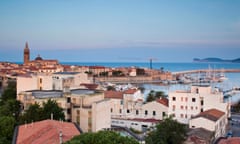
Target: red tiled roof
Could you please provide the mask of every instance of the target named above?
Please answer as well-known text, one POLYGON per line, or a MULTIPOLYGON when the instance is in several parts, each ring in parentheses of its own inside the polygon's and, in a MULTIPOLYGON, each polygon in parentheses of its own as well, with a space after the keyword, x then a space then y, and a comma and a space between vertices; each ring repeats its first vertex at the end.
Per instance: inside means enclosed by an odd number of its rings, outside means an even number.
POLYGON ((80 134, 80 133, 76 127, 73 123, 56 121, 54 120, 42 120, 44 121, 37 122, 31 123, 33 124, 28 124, 19 126, 17 138, 16 143, 19 144, 43 144, 41 143, 48 144, 59 144, 60 142, 60 140, 59 135, 61 130, 62 134, 62 138, 63 142, 65 142, 69 140, 73 137, 80 134))
POLYGON ((119 99, 123 99, 123 92, 115 91, 105 91, 104 93, 104 97, 107 98, 119 99))
POLYGON ((219 144, 240 144, 240 137, 231 137, 233 138, 222 139, 217 143, 219 144))
POLYGON ((157 100, 157 102, 164 105, 168 107, 168 99, 166 98, 161 98, 157 100))
POLYGON ((225 113, 219 110, 215 109, 211 109, 207 110, 203 112, 202 112, 198 115, 193 118, 203 117, 213 121, 216 121, 222 117, 225 113))
POLYGON ((94 90, 99 86, 97 84, 93 84, 84 83, 80 84, 80 86, 85 86, 87 89, 94 90))
POLYGON ((125 91, 124 90, 124 94, 133 94, 138 90, 134 89, 129 89, 125 91))

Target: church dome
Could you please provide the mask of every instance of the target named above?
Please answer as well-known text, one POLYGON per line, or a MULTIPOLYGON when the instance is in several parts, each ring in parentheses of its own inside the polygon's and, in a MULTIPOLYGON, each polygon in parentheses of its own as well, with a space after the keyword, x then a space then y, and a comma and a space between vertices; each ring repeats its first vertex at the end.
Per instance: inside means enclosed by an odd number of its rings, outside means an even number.
POLYGON ((41 58, 39 54, 35 59, 36 60, 43 60, 42 57, 41 58))

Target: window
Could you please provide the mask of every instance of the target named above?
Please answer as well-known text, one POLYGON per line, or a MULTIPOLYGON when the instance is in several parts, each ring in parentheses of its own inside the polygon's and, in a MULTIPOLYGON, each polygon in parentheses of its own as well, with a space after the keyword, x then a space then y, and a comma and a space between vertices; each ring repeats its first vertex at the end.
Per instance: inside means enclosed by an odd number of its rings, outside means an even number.
POLYGON ((67 103, 70 103, 71 102, 71 98, 69 97, 67 97, 67 103))
POLYGON ((203 112, 203 108, 201 108, 201 112, 203 112))
POLYGON ((185 99, 185 102, 189 101, 188 100, 187 96, 185 99))
POLYGON ((188 108, 186 105, 185 107, 186 111, 188 108))
POLYGON ((183 101, 183 97, 181 97, 181 101, 183 101))
POLYGON ((71 114, 71 109, 69 109, 71 108, 67 109, 67 114, 71 114))
POLYGON ((195 102, 196 100, 196 98, 192 98, 192 102, 195 102))
POLYGON ((184 105, 183 107, 181 104, 180 109, 184 109, 184 105))
POLYGON ((80 113, 80 110, 77 110, 77 115, 81 114, 80 113))
POLYGON ((197 110, 198 108, 196 105, 195 109, 197 110))
POLYGON ((130 113, 130 111, 131 110, 127 109, 127 113, 130 113))
POLYGON ((157 115, 156 114, 156 111, 153 111, 153 116, 157 115))
POLYGON ((120 103, 121 103, 122 106, 123 104, 123 100, 122 99, 120 103))
POLYGON ((173 111, 175 111, 176 106, 174 104, 173 107, 173 111))
POLYGON ((148 115, 148 111, 146 109, 145 111, 145 115, 148 115))
POLYGON ((166 115, 166 113, 164 112, 162 112, 162 117, 165 117, 166 115))
POLYGON ((199 89, 197 87, 196 91, 197 95, 199 93, 199 89))
POLYGON ((119 113, 122 113, 122 111, 123 110, 119 109, 119 113))
POLYGON ((182 119, 184 115, 182 114, 180 114, 180 116, 182 119))
POLYGON ((172 100, 175 101, 176 101, 176 97, 172 97, 172 100))
POLYGON ((113 109, 111 108, 110 110, 112 114, 113 110, 113 109))
POLYGON ((191 106, 191 110, 193 110, 193 106, 191 106))
POLYGON ((136 115, 140 114, 139 113, 138 109, 137 111, 136 109, 136 115))
POLYGON ((42 82, 42 78, 40 78, 40 85, 42 82))
POLYGON ((40 90, 42 90, 42 87, 40 85, 40 90))
POLYGON ((187 114, 185 114, 185 118, 187 118, 187 114))
POLYGON ((205 105, 204 104, 204 101, 202 99, 201 101, 201 106, 205 105))

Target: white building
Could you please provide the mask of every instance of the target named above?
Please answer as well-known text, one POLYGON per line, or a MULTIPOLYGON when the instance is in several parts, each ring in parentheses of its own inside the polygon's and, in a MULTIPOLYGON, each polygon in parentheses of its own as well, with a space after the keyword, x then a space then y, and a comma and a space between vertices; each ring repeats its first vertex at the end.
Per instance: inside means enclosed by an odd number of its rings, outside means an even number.
POLYGON ((112 118, 111 120, 112 126, 125 127, 129 128, 133 128, 134 129, 142 132, 146 132, 148 129, 152 129, 154 128, 156 124, 160 122, 160 120, 152 119, 145 119, 135 118, 131 119, 123 118, 112 118))
POLYGON ((72 72, 57 72, 59 73, 49 74, 45 74, 29 75, 31 74, 19 76, 17 78, 17 94, 21 93, 20 92, 32 90, 64 90, 65 88, 68 89, 75 89, 80 88, 81 83, 92 83, 92 80, 88 78, 88 75, 84 73, 72 72))
POLYGON ((227 115, 223 112, 219 110, 215 109, 209 109, 209 110, 202 112, 199 114, 195 116, 190 120, 189 125, 190 128, 203 128, 210 131, 214 132, 215 136, 215 138, 217 138, 225 135, 226 131, 226 127, 228 122, 227 117, 227 115))
POLYGON ((224 112, 229 116, 230 114, 230 107, 228 103, 224 103, 223 98, 223 93, 218 91, 217 89, 212 89, 210 86, 206 85, 198 85, 194 86, 191 86, 191 90, 187 91, 178 91, 170 92, 169 95, 169 111, 168 115, 173 115, 175 119, 182 123, 187 124, 189 123, 190 118, 197 115, 201 112, 214 108, 218 109, 224 112))

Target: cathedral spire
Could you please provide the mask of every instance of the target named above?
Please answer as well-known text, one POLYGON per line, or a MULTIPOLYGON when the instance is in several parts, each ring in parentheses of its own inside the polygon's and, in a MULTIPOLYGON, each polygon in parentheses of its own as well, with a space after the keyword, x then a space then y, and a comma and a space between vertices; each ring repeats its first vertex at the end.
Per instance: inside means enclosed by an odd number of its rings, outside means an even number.
POLYGON ((28 49, 28 42, 26 40, 25 47, 26 48, 28 49))

